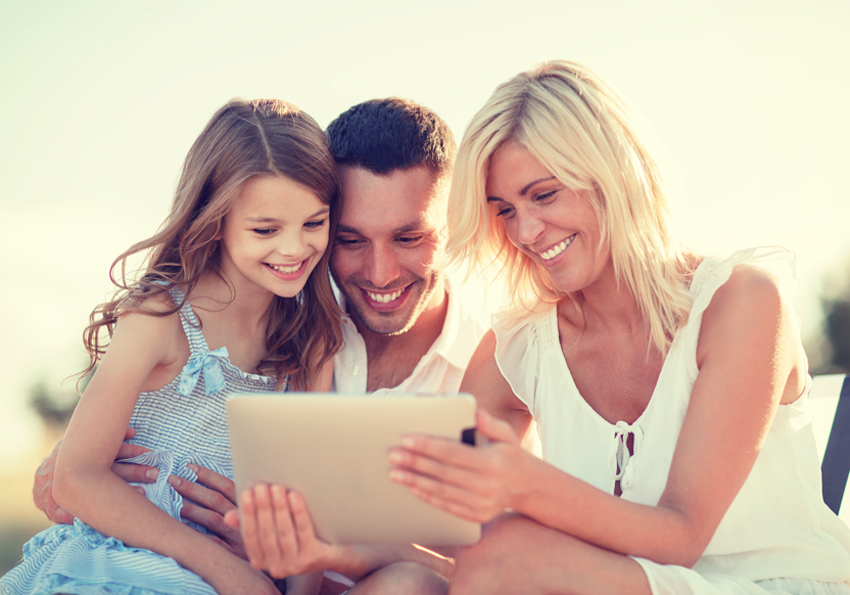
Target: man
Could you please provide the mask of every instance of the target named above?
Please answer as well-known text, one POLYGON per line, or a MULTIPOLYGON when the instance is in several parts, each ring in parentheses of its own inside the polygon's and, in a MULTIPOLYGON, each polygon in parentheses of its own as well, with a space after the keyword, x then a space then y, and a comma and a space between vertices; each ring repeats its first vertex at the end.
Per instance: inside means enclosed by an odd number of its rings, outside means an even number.
MULTIPOLYGON (((379 394, 457 392, 465 368, 484 331, 453 294, 445 275, 446 204, 456 147, 450 129, 429 109, 397 98, 362 102, 343 113, 327 127, 331 148, 339 168, 341 214, 329 267, 340 294, 340 303, 347 316, 343 319, 344 349, 334 358, 334 390, 346 393, 375 392, 379 394)), ((334 567, 358 582, 354 592, 378 592, 385 587, 402 588, 405 582, 430 585, 432 592, 443 590, 451 565, 444 559, 413 547, 332 547, 315 540, 303 545, 300 555, 289 555, 296 573, 334 567)), ((197 484, 171 476, 168 481, 186 498, 182 515, 217 534, 224 546, 238 552, 242 546, 237 531, 223 524, 223 515, 235 508, 235 489, 231 481, 199 467, 197 484)), ((54 455, 36 472, 35 503, 55 522, 70 522, 70 516, 57 508, 50 495, 54 455)), ((129 481, 153 481, 156 477, 156 468, 116 465, 115 471, 129 481)), ((118 457, 136 456, 138 447, 125 445, 118 457)), ((333 592, 333 584, 327 583, 324 592, 333 592)), ((338 573, 329 575, 348 584, 338 573)), ((342 485, 339 497, 346 497, 342 485)))

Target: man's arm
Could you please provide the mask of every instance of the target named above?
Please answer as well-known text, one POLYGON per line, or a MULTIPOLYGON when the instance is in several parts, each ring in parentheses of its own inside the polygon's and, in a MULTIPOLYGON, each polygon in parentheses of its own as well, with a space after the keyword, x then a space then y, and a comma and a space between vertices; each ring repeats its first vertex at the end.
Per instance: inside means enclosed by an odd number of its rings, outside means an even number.
MULTIPOLYGON (((75 517, 58 505, 54 499, 52 493, 56 460, 62 444, 61 439, 56 445, 51 453, 41 464, 35 472, 33 491, 34 504, 53 522, 59 524, 72 524, 75 517)), ((142 483, 152 483, 156 481, 158 473, 157 468, 143 465, 116 463, 112 467, 112 471, 127 482, 142 483)), ((149 448, 124 442, 119 449, 116 460, 128 459, 148 452, 149 448)), ((129 427, 125 435, 125 441, 135 437, 135 429, 129 427)), ((143 488, 136 488, 141 492, 143 488)))

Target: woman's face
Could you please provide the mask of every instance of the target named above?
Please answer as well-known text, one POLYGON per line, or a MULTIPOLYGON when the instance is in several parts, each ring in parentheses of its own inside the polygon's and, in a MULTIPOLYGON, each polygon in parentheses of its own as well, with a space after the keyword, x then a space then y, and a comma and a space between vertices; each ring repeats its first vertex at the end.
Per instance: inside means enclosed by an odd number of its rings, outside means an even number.
POLYGON ((492 157, 486 185, 487 202, 503 223, 509 240, 520 250, 546 271, 558 289, 567 293, 582 290, 599 278, 610 262, 609 249, 599 250, 601 236, 598 219, 585 191, 576 192, 567 188, 521 145, 510 141, 500 147, 492 157))

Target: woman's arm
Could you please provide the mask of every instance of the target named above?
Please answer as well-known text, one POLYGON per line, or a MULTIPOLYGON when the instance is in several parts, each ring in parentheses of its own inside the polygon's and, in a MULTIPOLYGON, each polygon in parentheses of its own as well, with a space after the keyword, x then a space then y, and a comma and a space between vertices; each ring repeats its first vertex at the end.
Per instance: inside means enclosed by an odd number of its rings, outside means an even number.
MULTIPOLYGON (((699 372, 674 455, 667 484, 657 507, 635 504, 605 493, 541 461, 517 455, 517 446, 497 420, 485 419, 479 430, 492 440, 488 446, 465 450, 442 440, 415 436, 405 446, 396 480, 410 486, 416 494, 435 505, 474 520, 489 521, 500 503, 548 526, 613 551, 645 557, 658 562, 690 566, 700 557, 725 513, 753 467, 779 404, 791 402, 801 394, 805 384, 805 358, 787 306, 782 300, 775 280, 768 273, 753 267, 738 267, 728 282, 718 290, 704 315, 697 354, 699 372), (491 501, 491 508, 481 507, 491 501)), ((506 402, 502 396, 495 403, 506 402)))
POLYGON ((100 532, 118 539, 131 546, 149 549, 169 557, 198 574, 220 592, 238 592, 249 587, 272 594, 273 586, 269 580, 250 569, 248 565, 189 527, 170 517, 112 472, 111 467, 121 444, 139 393, 147 388, 146 381, 174 363, 180 351, 176 339, 180 324, 177 316, 157 317, 140 314, 127 314, 120 319, 106 353, 77 407, 68 428, 56 465, 54 495, 58 504, 100 532))

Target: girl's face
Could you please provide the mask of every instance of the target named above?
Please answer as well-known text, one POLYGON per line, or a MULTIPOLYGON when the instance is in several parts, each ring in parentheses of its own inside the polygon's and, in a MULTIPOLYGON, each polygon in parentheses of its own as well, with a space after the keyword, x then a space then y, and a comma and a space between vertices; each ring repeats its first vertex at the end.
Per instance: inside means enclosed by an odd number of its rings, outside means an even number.
POLYGON ((505 227, 510 242, 546 271, 558 289, 567 293, 582 290, 600 277, 610 261, 609 250, 598 251, 601 237, 598 218, 585 192, 577 192, 567 188, 521 145, 509 141, 500 147, 492 156, 486 184, 487 201, 505 227))
POLYGON ((222 270, 236 286, 238 292, 242 287, 266 290, 280 297, 294 297, 304 286, 309 276, 327 248, 330 207, 324 203, 309 189, 284 176, 255 176, 244 182, 225 219, 221 236, 222 270))

